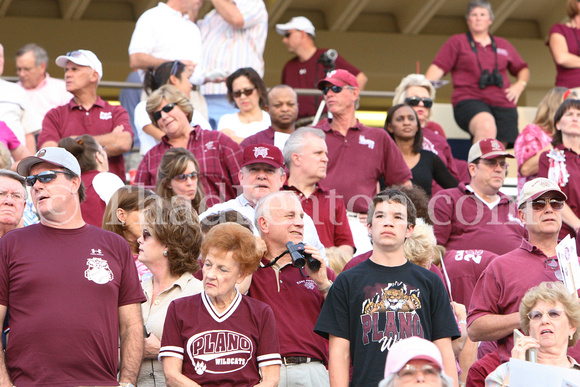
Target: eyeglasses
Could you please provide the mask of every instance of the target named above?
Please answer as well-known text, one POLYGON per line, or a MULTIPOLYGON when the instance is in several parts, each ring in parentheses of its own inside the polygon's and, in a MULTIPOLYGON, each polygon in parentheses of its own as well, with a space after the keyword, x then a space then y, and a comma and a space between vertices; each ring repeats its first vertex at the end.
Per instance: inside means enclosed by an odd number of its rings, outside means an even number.
POLYGON ((166 105, 160 110, 153 113, 155 114, 153 114, 156 121, 160 120, 162 116, 162 112, 168 113, 172 111, 176 104, 175 103, 171 103, 166 105))
POLYGON ((243 93, 246 96, 250 96, 256 88, 255 87, 250 89, 246 89, 235 91, 233 92, 233 96, 236 98, 240 98, 243 93))
POLYGON ((41 182, 42 183, 47 183, 57 178, 57 173, 65 174, 71 176, 68 172, 52 170, 48 170, 50 171, 44 171, 36 175, 31 175, 25 178, 26 182, 27 185, 33 187, 37 180, 41 182))
POLYGON ((20 193, 14 192, 11 193, 6 191, 0 191, 0 201, 4 202, 3 201, 10 197, 11 198, 15 201, 23 201, 24 199, 24 195, 20 193))
POLYGON ((563 280, 563 276, 557 260, 553 258, 548 258, 550 259, 545 260, 545 269, 549 268, 553 270, 556 278, 557 279, 561 281, 563 280))
POLYGON ((494 168, 499 165, 500 168, 503 169, 507 169, 508 167, 508 163, 504 160, 499 161, 501 160, 490 159, 492 160, 484 159, 480 159, 480 162, 485 165, 491 168, 494 168))
POLYGON ((150 232, 146 229, 143 229, 142 233, 142 237, 145 242, 149 237, 151 237, 152 236, 150 232))
POLYGON ((180 174, 173 177, 173 179, 175 179, 182 182, 186 181, 189 179, 196 180, 199 174, 197 171, 186 174, 180 174))
POLYGON ((415 365, 406 364, 396 375, 403 381, 407 382, 411 381, 416 380, 418 372, 421 372, 424 376, 425 379, 434 380, 438 379, 441 375, 441 371, 439 368, 429 364, 424 365, 420 368, 413 366, 415 365))
POLYGON ((547 315, 550 320, 555 320, 560 318, 564 313, 564 309, 551 309, 545 312, 544 312, 536 310, 533 310, 527 315, 530 320, 534 322, 538 322, 541 321, 543 316, 547 315))
POLYGON ((323 94, 326 95, 327 95, 330 90, 334 93, 336 94, 341 92, 343 89, 343 87, 342 87, 334 85, 330 86, 325 86, 323 90, 323 94))
POLYGON ((564 201, 552 198, 546 198, 542 199, 539 199, 531 201, 531 206, 534 211, 541 211, 545 209, 547 204, 549 203, 550 207, 554 210, 559 210, 563 209, 564 205, 564 201))
POLYGON ((431 98, 423 97, 425 98, 419 97, 409 97, 405 98, 404 103, 411 106, 418 106, 422 101, 425 108, 431 108, 433 104, 433 100, 431 98))

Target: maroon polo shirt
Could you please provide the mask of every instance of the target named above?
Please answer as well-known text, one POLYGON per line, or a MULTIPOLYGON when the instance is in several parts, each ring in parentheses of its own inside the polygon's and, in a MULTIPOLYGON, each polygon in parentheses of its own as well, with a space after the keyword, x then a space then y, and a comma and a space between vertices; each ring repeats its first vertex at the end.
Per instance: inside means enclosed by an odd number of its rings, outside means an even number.
MULTIPOLYGON (((321 54, 328 50, 319 48, 309 60, 301 63, 297 56, 287 62, 283 69, 282 78, 282 83, 290 86, 296 88, 317 89, 317 82, 325 78, 325 71, 323 65, 317 62, 321 54)), ((299 118, 306 117, 311 117, 315 115, 319 105, 322 100, 321 94, 317 99, 315 96, 298 96, 299 112, 299 118)), ((343 69, 348 71, 356 77, 361 71, 349 63, 339 55, 335 62, 335 69, 343 69)))
POLYGON ((275 130, 270 126, 270 127, 257 133, 246 138, 239 144, 243 150, 247 146, 260 144, 265 143, 265 144, 274 145, 275 130))
MULTIPOLYGON (((566 169, 569 175, 568 181, 565 185, 559 184, 560 188, 567 196, 566 202, 576 216, 580 217, 580 179, 578 178, 580 175, 580 156, 572 150, 562 144, 555 147, 556 149, 564 151, 566 169)), ((547 156, 548 152, 544 152, 540 155, 539 164, 539 168, 537 177, 543 177, 548 178, 549 167, 550 161, 547 156)), ((580 240, 572 228, 563 222, 558 238, 563 239, 567 234, 572 237, 576 237, 577 247, 580 246, 580 240)))
POLYGON ((498 255, 484 250, 447 250, 444 257, 444 263, 451 285, 451 292, 453 300, 468 307, 469 307, 475 285, 481 274, 489 264, 498 255))
MULTIPOLYGON (((218 131, 203 130, 200 126, 195 126, 190 134, 187 148, 196 158, 200 166, 200 180, 203 185, 204 195, 208 208, 215 204, 235 198, 236 194, 234 186, 239 184, 238 174, 241 168, 243 153, 241 147, 227 136, 218 131)), ((146 187, 155 187, 158 167, 164 153, 173 147, 168 141, 168 137, 164 136, 161 142, 151 149, 143 158, 137 170, 135 178, 135 185, 142 185, 146 187)))
MULTIPOLYGON (((541 250, 530 244, 527 240, 523 239, 518 248, 491 261, 480 277, 474 289, 467 319, 468 327, 477 319, 485 315, 505 315, 518 312, 521 301, 526 291, 544 281, 552 282, 557 281, 554 269, 546 265, 545 261, 549 258, 541 250)), ((498 340, 498 347, 502 363, 509 360, 513 346, 513 334, 498 340)), ((578 344, 567 351, 569 355, 580 361, 580 345, 578 344)))
MULTIPOLYGON (((304 277, 300 270, 289 263, 282 267, 277 275, 273 267, 259 268, 254 272, 249 290, 249 296, 269 305, 273 310, 280 341, 280 353, 283 357, 294 356, 304 356, 322 360, 326 366, 328 362, 328 342, 313 331, 325 298, 313 280, 308 277, 304 277)), ((326 267, 328 280, 335 281, 337 275, 330 269, 326 267)), ((268 264, 268 259, 262 259, 262 264, 268 264)))
POLYGON ((503 89, 496 86, 489 86, 482 90, 479 86, 480 71, 477 59, 478 57, 483 69, 488 69, 490 73, 495 69, 496 57, 490 44, 484 47, 476 41, 477 51, 477 58, 470 45, 467 36, 464 32, 463 34, 453 35, 442 47, 432 63, 443 70, 445 74, 451 72, 453 84, 452 103, 454 107, 458 102, 471 99, 480 100, 491 106, 515 108, 516 104, 507 99, 505 91, 510 85, 508 72, 515 77, 523 69, 528 67, 516 50, 506 39, 494 36, 497 47, 497 56, 498 70, 503 78, 503 89))
POLYGON ((443 128, 437 123, 436 123, 432 121, 427 121, 425 125, 422 129, 425 131, 425 130, 429 130, 442 137, 446 140, 446 135, 443 128))
MULTIPOLYGON (((557 73, 555 85, 557 87, 574 88, 580 86, 580 70, 577 66, 567 67, 556 63, 556 67, 557 73)), ((573 55, 578 55, 580 49, 578 36, 576 28, 569 27, 564 24, 554 24, 550 30, 549 35, 558 34, 564 37, 567 47, 567 51, 573 55)), ((549 39, 545 44, 549 47, 549 39)))
POLYGON ((387 186, 403 183, 411 179, 412 175, 395 143, 385 130, 364 126, 357 120, 356 125, 348 130, 346 137, 337 131, 333 130, 326 119, 316 126, 325 132, 329 159, 326 178, 321 181, 322 186, 335 189, 338 194, 342 196, 348 211, 360 213, 367 213, 369 204, 377 192, 377 183, 380 177, 384 177, 387 186))
POLYGON ((504 254, 518 247, 526 233, 517 215, 517 203, 499 191, 500 202, 491 210, 462 183, 456 188, 446 189, 435 194, 429 203, 429 213, 434 225, 434 231, 438 244, 445 246, 449 250, 471 250, 475 249, 491 251, 496 254, 504 254))
POLYGON ((304 212, 312 218, 321 242, 325 247, 329 247, 345 245, 355 247, 353 238, 348 221, 346 210, 343 200, 337 197, 335 190, 330 191, 324 189, 319 185, 317 185, 314 193, 307 198, 300 190, 293 186, 284 185, 284 189, 294 191, 300 199, 304 212))
MULTIPOLYGON (((42 129, 38 138, 38 144, 41 146, 48 141, 53 141, 58 143, 62 138, 87 134, 95 136, 111 133, 116 126, 123 125, 123 131, 128 132, 133 136, 128 114, 126 110, 121 106, 114 106, 103 100, 97 96, 97 100, 89 110, 85 110, 82 106, 77 105, 73 98, 68 104, 57 107, 47 112, 42 124, 42 129)), ((123 155, 118 156, 108 157, 109 165, 109 171, 119 176, 122 181, 127 181, 123 155)))
POLYGON ((456 166, 455 160, 453 157, 451 149, 445 138, 426 128, 423 132, 423 148, 437 154, 446 166, 451 174, 459 181, 461 181, 459 172, 456 166))

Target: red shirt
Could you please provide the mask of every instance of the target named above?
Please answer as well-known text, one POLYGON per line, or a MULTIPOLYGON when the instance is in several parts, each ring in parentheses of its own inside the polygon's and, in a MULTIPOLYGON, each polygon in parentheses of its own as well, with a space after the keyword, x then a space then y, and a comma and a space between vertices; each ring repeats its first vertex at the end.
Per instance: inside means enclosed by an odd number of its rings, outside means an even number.
MULTIPOLYGON (((574 88, 580 86, 580 68, 576 67, 566 67, 556 64, 557 75, 556 78, 555 86, 559 87, 574 88)), ((550 30, 549 35, 555 34, 559 34, 563 36, 567 44, 568 52, 575 56, 579 55, 580 49, 578 44, 577 29, 569 27, 564 24, 554 24, 550 30)), ((549 46, 549 41, 545 44, 549 46)))
MULTIPOLYGON (((123 125, 123 131, 128 132, 133 136, 128 114, 124 107, 110 105, 107 101, 103 101, 99 96, 93 106, 87 111, 81 106, 77 105, 73 98, 68 104, 60 106, 48 111, 42 123, 42 129, 38 138, 38 143, 41 147, 45 142, 50 141, 58 142, 62 138, 87 134, 95 136, 111 133, 116 126, 123 125)), ((108 157, 109 165, 109 171, 119 176, 122 181, 127 181, 123 155, 108 157)))
POLYGON ((515 76, 523 69, 528 67, 516 50, 506 39, 494 36, 497 48, 497 59, 498 71, 503 78, 503 89, 496 86, 489 86, 482 90, 478 86, 481 73, 478 64, 478 57, 483 69, 488 69, 490 73, 495 69, 496 57, 490 44, 484 47, 476 41, 477 51, 477 57, 472 50, 466 34, 464 33, 452 36, 442 47, 432 63, 443 70, 445 74, 451 72, 453 84, 452 103, 455 107, 458 102, 471 99, 480 100, 491 106, 515 108, 516 104, 507 99, 505 91, 510 85, 507 72, 515 76))
POLYGON ((87 223, 98 227, 102 227, 102 221, 106 205, 96 191, 93 185, 93 180, 100 172, 96 170, 84 172, 81 175, 81 179, 85 185, 86 191, 86 198, 80 205, 83 220, 87 223))
POLYGON ((274 145, 275 130, 270 126, 269 128, 261 131, 244 139, 240 144, 241 148, 243 149, 248 146, 255 145, 263 143, 271 145, 274 145))
POLYGON ((350 128, 345 136, 338 132, 333 130, 326 119, 316 126, 325 132, 329 159, 326 178, 321 181, 322 185, 331 189, 335 189, 345 202, 347 210, 359 213, 366 213, 370 202, 377 192, 377 183, 380 177, 384 177, 387 186, 403 183, 411 179, 412 175, 395 143, 385 130, 376 128, 366 127, 357 120, 356 126, 350 128))
MULTIPOLYGON (((280 342, 280 353, 283 357, 294 356, 304 356, 318 359, 328 365, 328 353, 327 348, 328 342, 320 336, 314 333, 314 327, 324 302, 324 296, 318 289, 316 283, 308 277, 303 277, 300 270, 289 263, 282 267, 277 276, 273 267, 265 268, 259 268, 254 272, 249 292, 250 296, 269 305, 273 310, 280 342)), ((328 279, 334 281, 336 277, 335 273, 330 269, 326 267, 328 279)), ((262 263, 267 264, 267 260, 263 258, 262 263)))
POLYGON ((516 204, 511 198, 499 192, 500 202, 491 210, 462 183, 456 188, 446 189, 434 195, 429 204, 429 213, 434 224, 434 231, 437 239, 437 243, 446 247, 446 249, 465 250, 477 249, 490 251, 497 254, 504 254, 516 248, 527 233, 518 218, 516 204))
POLYGON ((496 256, 498 255, 484 250, 447 250, 444 257, 445 268, 448 274, 451 285, 451 292, 453 300, 468 307, 469 307, 474 287, 482 272, 496 256))
MULTIPOLYGON (((234 186, 239 184, 238 174, 241 168, 243 153, 239 145, 222 133, 215 131, 203 130, 200 126, 195 126, 190 134, 187 148, 196 158, 200 166, 201 171, 200 180, 203 186, 206 203, 208 208, 215 204, 235 198, 236 194, 234 186)), ((153 188, 156 184, 157 170, 164 152, 174 147, 168 141, 168 137, 164 136, 161 142, 154 147, 145 155, 138 168, 135 178, 135 184, 153 188)))
POLYGON ((429 130, 442 137, 446 140, 446 135, 443 128, 438 124, 432 121, 427 121, 425 125, 422 129, 425 131, 425 130, 429 130))
MULTIPOLYGON (((479 279, 473 292, 467 320, 468 326, 472 324, 474 320, 485 315, 492 315, 496 314, 503 315, 518 312, 521 300, 527 290, 545 281, 557 281, 554 269, 546 265, 545 261, 549 258, 540 250, 523 238, 520 247, 491 261, 479 279)), ((502 363, 509 360, 513 346, 513 335, 511 334, 498 340, 498 347, 502 363)), ((580 344, 568 350, 568 354, 578 361, 580 357, 580 344)))
MULTIPOLYGON (((282 83, 290 86, 296 88, 317 89, 317 82, 325 78, 325 73, 324 66, 318 60, 321 54, 328 50, 319 48, 309 60, 301 63, 297 56, 287 62, 282 73, 282 83)), ((306 117, 310 117, 315 115, 319 104, 323 100, 321 95, 319 96, 298 96, 299 112, 299 118, 306 117)), ((335 69, 343 69, 348 71, 356 77, 361 71, 350 64, 339 55, 335 62, 335 69)))
POLYGON ((306 198, 300 190, 293 186, 284 185, 284 189, 294 191, 300 199, 304 212, 310 216, 313 220, 320 240, 325 247, 329 247, 345 245, 355 247, 353 238, 348 221, 346 210, 343 200, 337 197, 335 190, 330 191, 324 189, 318 185, 312 195, 306 198))

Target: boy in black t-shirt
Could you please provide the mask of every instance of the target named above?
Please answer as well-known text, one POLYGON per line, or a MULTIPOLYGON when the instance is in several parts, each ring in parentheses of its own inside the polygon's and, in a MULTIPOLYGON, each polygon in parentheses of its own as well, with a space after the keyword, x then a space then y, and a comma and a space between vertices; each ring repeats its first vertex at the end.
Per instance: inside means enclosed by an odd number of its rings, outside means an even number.
POLYGON ((329 339, 329 372, 332 386, 348 386, 351 359, 353 367, 352 386, 377 385, 382 378, 388 350, 398 340, 412 336, 418 336, 434 342, 441 352, 446 374, 451 376, 457 385, 457 370, 451 343, 451 339, 460 335, 443 283, 437 275, 406 260, 403 251, 404 240, 413 233, 415 222, 415 209, 409 198, 401 190, 387 189, 378 194, 369 208, 367 226, 373 242, 373 254, 369 259, 338 276, 327 297, 314 331, 329 339))

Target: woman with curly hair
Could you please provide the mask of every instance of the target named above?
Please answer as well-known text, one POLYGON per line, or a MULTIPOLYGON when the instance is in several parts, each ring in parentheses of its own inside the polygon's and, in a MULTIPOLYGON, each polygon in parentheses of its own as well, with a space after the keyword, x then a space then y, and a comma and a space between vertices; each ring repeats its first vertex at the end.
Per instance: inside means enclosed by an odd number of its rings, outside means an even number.
POLYGON ((157 360, 160 348, 165 319, 169 305, 175 299, 196 294, 202 291, 202 282, 192 276, 199 269, 198 258, 200 251, 202 236, 197 215, 193 210, 189 201, 181 200, 170 202, 159 199, 147 207, 142 213, 142 236, 138 239, 139 247, 139 260, 152 272, 152 277, 146 280, 142 284, 147 301, 141 305, 146 334, 144 359, 142 364, 138 381, 138 386, 162 386, 166 384, 161 363, 157 360))

